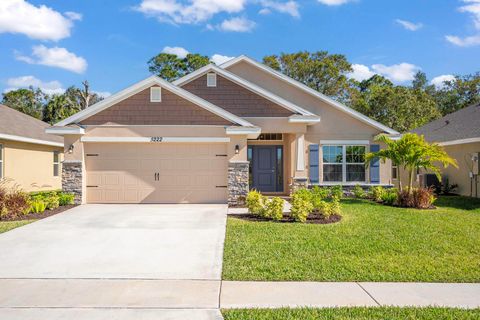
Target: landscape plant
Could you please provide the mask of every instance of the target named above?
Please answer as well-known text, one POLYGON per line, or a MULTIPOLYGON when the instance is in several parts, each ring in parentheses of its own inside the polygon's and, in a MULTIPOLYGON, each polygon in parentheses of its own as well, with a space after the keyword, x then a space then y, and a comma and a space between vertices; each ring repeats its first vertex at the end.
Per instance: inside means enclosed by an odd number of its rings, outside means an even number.
POLYGON ((399 196, 398 191, 398 190, 391 188, 393 189, 387 189, 383 191, 380 197, 380 200, 383 204, 392 206, 396 204, 399 196))
POLYGON ((265 205, 267 201, 267 197, 263 196, 261 193, 256 190, 251 190, 247 195, 246 199, 246 203, 249 213, 256 215, 263 216, 264 212, 265 205))
POLYGON ((59 194, 58 192, 59 200, 59 204, 60 206, 73 205, 74 203, 74 195, 75 194, 71 193, 60 192, 59 194))
POLYGON ((291 216, 295 221, 305 223, 309 215, 313 211, 314 207, 312 203, 312 195, 310 191, 306 189, 299 189, 292 194, 291 199, 291 216))
POLYGON ((387 191, 381 186, 373 186, 369 188, 368 196, 369 198, 377 202, 383 201, 382 200, 382 198, 383 194, 387 191))
POLYGON ((266 218, 270 218, 276 221, 280 221, 283 217, 283 212, 284 200, 278 197, 273 197, 273 198, 267 201, 264 210, 264 215, 266 218))
POLYGON ((355 185, 355 186, 352 191, 353 194, 355 198, 360 199, 362 199, 366 197, 366 193, 363 188, 359 185, 355 185))
POLYGON ((41 200, 37 200, 39 199, 31 201, 31 205, 30 212, 35 213, 41 213, 45 211, 46 209, 46 204, 41 200))

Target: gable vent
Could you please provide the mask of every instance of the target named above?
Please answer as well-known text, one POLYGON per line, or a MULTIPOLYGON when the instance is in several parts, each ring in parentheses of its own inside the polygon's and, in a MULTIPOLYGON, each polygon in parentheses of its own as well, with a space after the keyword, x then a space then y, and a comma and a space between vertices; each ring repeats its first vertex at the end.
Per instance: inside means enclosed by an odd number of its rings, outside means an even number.
POLYGON ((207 76, 207 87, 216 87, 217 85, 217 77, 216 73, 208 73, 207 76))
POLYGON ((160 102, 162 101, 161 96, 161 87, 151 87, 150 90, 150 102, 160 102))

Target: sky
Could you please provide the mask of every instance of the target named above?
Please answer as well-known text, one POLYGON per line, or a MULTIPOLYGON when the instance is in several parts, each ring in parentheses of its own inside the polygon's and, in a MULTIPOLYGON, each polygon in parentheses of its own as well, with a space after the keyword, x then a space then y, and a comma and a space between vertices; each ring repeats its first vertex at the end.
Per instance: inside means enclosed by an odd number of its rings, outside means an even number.
POLYGON ((88 80, 93 90, 105 96, 125 88, 149 76, 147 61, 160 52, 174 53, 182 57, 188 52, 206 55, 218 64, 242 53, 260 61, 265 55, 303 51, 326 50, 331 53, 345 54, 355 70, 347 76, 361 80, 380 73, 398 84, 409 84, 418 69, 426 73, 430 81, 438 86, 455 75, 463 75, 480 71, 480 0, 244 0, 0 0, 0 92, 31 86, 39 87, 48 93, 60 93, 71 85, 80 86, 83 80, 88 80))

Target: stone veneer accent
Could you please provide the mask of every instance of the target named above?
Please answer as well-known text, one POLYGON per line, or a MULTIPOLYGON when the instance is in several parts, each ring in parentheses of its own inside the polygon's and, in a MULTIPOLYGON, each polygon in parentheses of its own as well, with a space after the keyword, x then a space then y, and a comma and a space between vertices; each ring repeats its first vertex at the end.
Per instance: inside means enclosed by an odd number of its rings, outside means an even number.
POLYGON ((228 169, 228 205, 233 206, 240 205, 244 205, 247 194, 249 191, 249 161, 239 161, 237 162, 229 162, 228 169))
POLYGON ((308 178, 302 177, 294 177, 293 180, 293 182, 291 186, 291 193, 292 193, 299 189, 308 187, 308 178))
POLYGON ((62 165, 62 188, 64 192, 74 193, 75 197, 74 204, 82 204, 82 162, 76 161, 64 161, 62 165))

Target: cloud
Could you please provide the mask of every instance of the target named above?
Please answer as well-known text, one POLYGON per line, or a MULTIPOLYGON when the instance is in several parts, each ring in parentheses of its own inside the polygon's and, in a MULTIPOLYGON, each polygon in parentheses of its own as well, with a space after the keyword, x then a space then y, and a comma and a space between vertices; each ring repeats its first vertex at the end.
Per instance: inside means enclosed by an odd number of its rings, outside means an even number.
POLYGON ((438 88, 439 89, 443 88, 445 86, 445 82, 450 81, 448 82, 452 82, 456 80, 455 76, 453 75, 443 75, 435 77, 431 80, 431 84, 438 88))
POLYGON ((353 72, 347 74, 348 79, 349 78, 354 79, 360 82, 364 80, 370 79, 370 78, 376 74, 376 73, 372 71, 369 67, 361 64, 352 64, 352 66, 353 72))
POLYGON ((233 18, 224 20, 222 23, 217 26, 217 29, 224 31, 231 32, 249 32, 255 27, 256 23, 243 17, 235 17, 233 18))
POLYGON ((355 1, 356 0, 316 0, 322 4, 330 6, 336 6, 345 4, 351 2, 355 1))
POLYGON ((17 60, 25 62, 31 64, 36 64, 49 66, 61 68, 67 70, 78 73, 84 73, 87 68, 87 61, 82 57, 77 56, 73 53, 69 52, 67 49, 58 47, 48 48, 43 45, 33 46, 32 56, 23 56, 17 52, 15 55, 17 60))
POLYGON ((243 11, 247 0, 192 0, 188 1, 168 0, 142 0, 140 4, 133 9, 135 10, 144 13, 145 15, 157 18, 161 22, 168 22, 178 24, 192 24, 204 22, 208 20, 218 13, 237 13, 243 11))
POLYGON ((299 18, 300 16, 298 3, 295 1, 289 1, 283 2, 266 0, 260 2, 263 7, 259 12, 261 14, 269 14, 273 11, 276 11, 280 13, 283 13, 291 15, 293 17, 299 18))
POLYGON ((6 92, 22 88, 26 88, 30 87, 39 88, 44 92, 48 94, 60 94, 66 91, 65 90, 60 82, 55 80, 56 81, 45 82, 31 75, 26 75, 28 76, 23 76, 12 78, 7 79, 7 84, 9 87, 4 91, 6 92))
POLYGON ((110 96, 111 96, 111 92, 107 91, 91 91, 94 93, 104 98, 106 98, 110 96))
POLYGON ((234 57, 227 56, 218 54, 214 54, 210 59, 211 61, 217 65, 220 65, 234 58, 234 57))
POLYGON ((445 38, 447 41, 457 46, 464 47, 470 47, 480 45, 480 0, 462 0, 462 2, 466 4, 457 10, 464 13, 469 13, 473 19, 473 23, 475 28, 479 33, 469 36, 461 37, 454 35, 446 35, 445 38))
POLYGON ((75 21, 81 21, 83 17, 82 14, 76 12, 70 11, 64 13, 70 20, 75 21))
POLYGON ((181 59, 185 58, 189 53, 189 51, 188 51, 182 47, 171 47, 167 46, 163 48, 162 53, 173 54, 177 56, 181 59))
POLYGON ((406 20, 396 19, 396 23, 400 25, 405 29, 411 31, 416 31, 422 28, 424 24, 420 23, 416 23, 412 22, 406 20))
POLYGON ((372 70, 377 73, 382 75, 395 82, 404 82, 413 80, 416 72, 420 70, 419 67, 409 63, 401 63, 397 64, 388 66, 382 64, 378 64, 372 65, 372 70))
POLYGON ((77 20, 80 15, 78 13, 68 12, 64 15, 44 5, 35 6, 24 0, 0 0, 0 33, 4 33, 23 34, 32 39, 57 41, 66 38, 70 36, 73 25, 72 21, 77 20))

